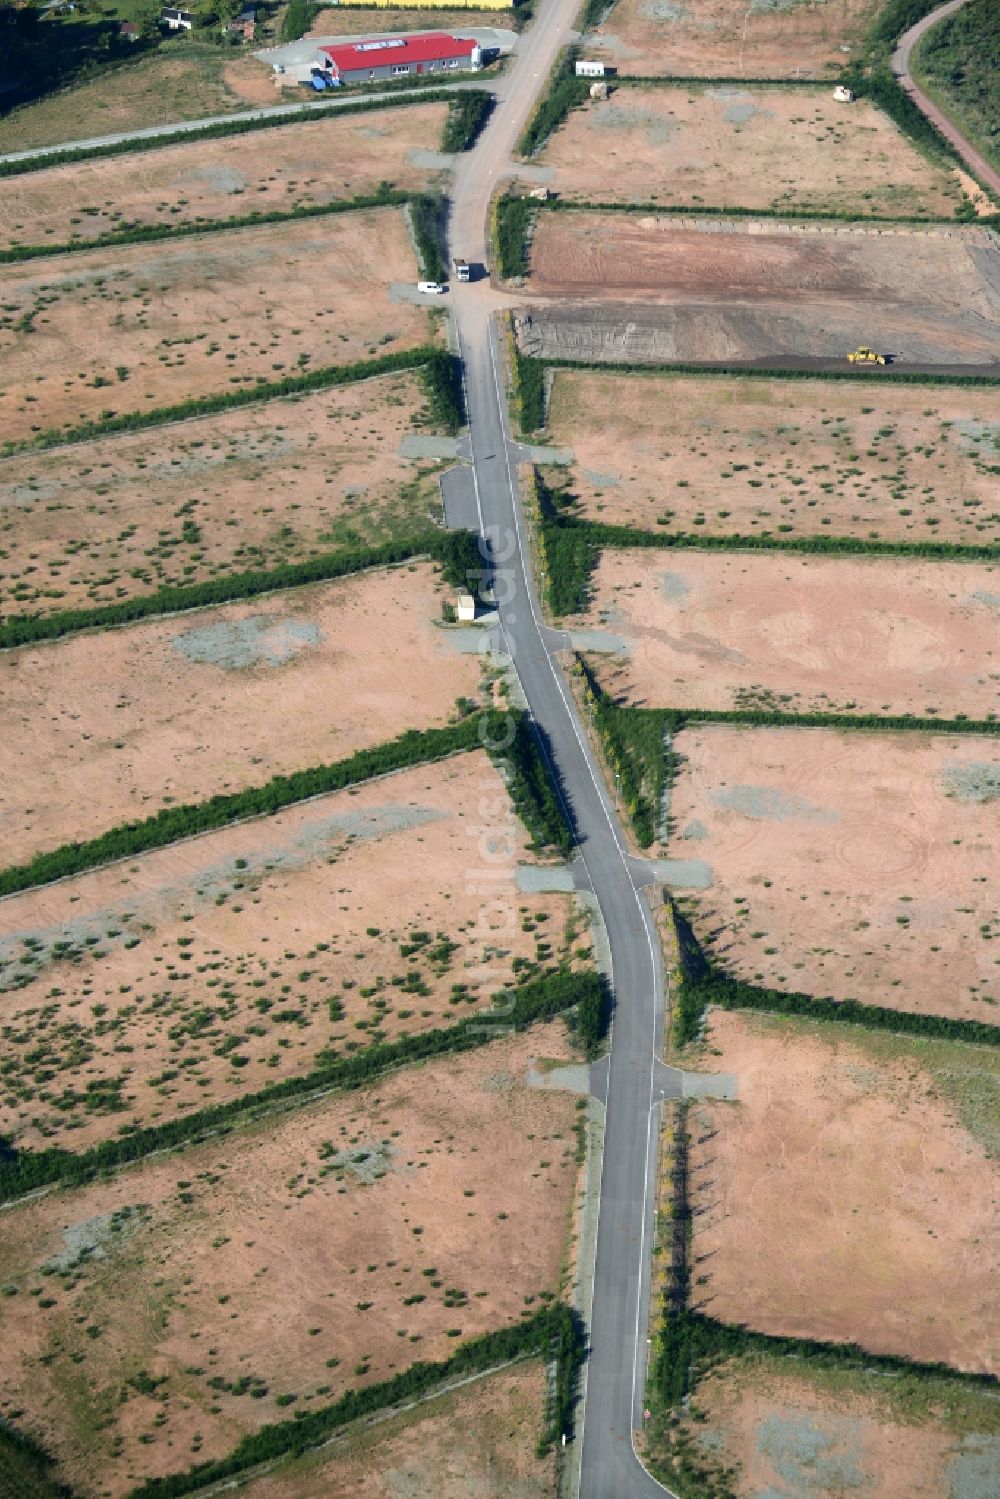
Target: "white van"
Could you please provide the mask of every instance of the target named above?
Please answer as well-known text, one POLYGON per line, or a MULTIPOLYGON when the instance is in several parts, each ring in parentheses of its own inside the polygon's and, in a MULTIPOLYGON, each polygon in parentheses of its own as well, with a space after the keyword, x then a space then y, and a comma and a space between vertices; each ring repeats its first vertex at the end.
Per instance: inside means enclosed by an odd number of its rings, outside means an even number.
POLYGON ((443 295, 446 291, 446 287, 442 284, 431 281, 422 281, 417 283, 417 288, 419 292, 430 295, 443 295))

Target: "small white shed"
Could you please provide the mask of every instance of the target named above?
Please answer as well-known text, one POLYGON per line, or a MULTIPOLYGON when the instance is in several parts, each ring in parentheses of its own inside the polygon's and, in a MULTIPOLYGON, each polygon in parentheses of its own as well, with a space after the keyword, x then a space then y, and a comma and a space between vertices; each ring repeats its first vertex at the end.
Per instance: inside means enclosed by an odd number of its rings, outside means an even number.
POLYGON ((838 102, 853 102, 855 96, 851 89, 843 85, 835 86, 833 98, 838 102))
POLYGON ((457 621, 462 622, 473 622, 476 617, 476 604, 474 596, 469 593, 459 593, 457 603, 457 621))
POLYGON ((604 62, 593 60, 577 60, 575 64, 575 75, 579 77, 602 78, 606 76, 606 66, 604 62))

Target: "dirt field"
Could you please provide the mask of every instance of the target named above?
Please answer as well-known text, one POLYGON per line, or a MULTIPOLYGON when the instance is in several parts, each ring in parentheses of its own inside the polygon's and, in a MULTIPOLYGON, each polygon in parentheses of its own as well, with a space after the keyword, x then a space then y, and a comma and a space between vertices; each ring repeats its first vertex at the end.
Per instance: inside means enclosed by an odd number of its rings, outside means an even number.
POLYGON ((139 225, 196 222, 325 203, 375 191, 384 180, 399 188, 426 185, 429 174, 408 163, 412 148, 438 150, 447 105, 431 103, 336 119, 306 121, 257 134, 182 144, 122 157, 79 163, 14 178, 5 184, 0 211, 0 244, 86 241, 96 236, 139 225), (330 174, 331 160, 336 160, 336 174, 330 174))
POLYGON ((891 354, 898 364, 965 365, 992 372, 1000 362, 1000 276, 995 237, 985 230, 937 227, 886 230, 844 225, 812 226, 580 212, 540 213, 532 245, 529 291, 571 305, 532 309, 532 326, 521 339, 527 352, 632 360, 766 360, 781 357, 842 359, 863 341, 891 354))
POLYGON ((558 370, 554 377, 548 425, 554 444, 573 449, 573 488, 582 514, 607 523, 715 535, 830 535, 906 541, 930 539, 976 545, 1000 542, 1000 522, 994 466, 1000 441, 995 392, 886 386, 874 379, 850 386, 820 380, 651 378, 558 370))
POLYGON ((709 1463, 739 1468, 733 1499, 784 1499, 841 1499, 845 1492, 863 1499, 991 1499, 1000 1447, 1000 1412, 990 1395, 938 1380, 905 1384, 861 1372, 813 1371, 804 1376, 799 1361, 747 1358, 732 1362, 700 1383, 694 1401, 707 1420, 685 1423, 685 1430, 709 1463))
POLYGON ((995 622, 1000 604, 1000 570, 993 565, 767 554, 604 550, 594 576, 593 605, 586 623, 606 627, 627 646, 614 671, 601 674, 609 689, 638 705, 718 708, 761 705, 784 709, 955 715, 983 718, 997 711, 1000 656, 994 649, 995 622))
POLYGON ((245 1499, 471 1499, 552 1499, 556 1492, 555 1457, 540 1459, 534 1454, 546 1399, 546 1376, 541 1364, 531 1363, 489 1378, 425 1406, 411 1415, 384 1424, 320 1456, 311 1456, 280 1467, 276 1473, 244 1486, 245 1499))
POLYGON ((624 74, 711 77, 787 78, 832 76, 861 47, 872 18, 880 8, 878 0, 821 0, 816 4, 797 4, 792 0, 752 0, 748 7, 742 0, 619 0, 586 46, 586 56, 603 56, 624 74))
POLYGON ((398 33, 433 30, 463 35, 465 29, 476 27, 491 27, 508 28, 513 26, 514 18, 511 10, 478 11, 471 9, 389 9, 349 7, 340 10, 335 6, 325 6, 318 10, 312 25, 306 35, 326 38, 335 36, 356 37, 371 33, 398 33))
POLYGON ((163 806, 263 783, 276 774, 344 758, 356 749, 447 720, 458 696, 476 696, 480 676, 477 656, 460 654, 436 626, 445 594, 430 563, 400 569, 371 572, 234 605, 5 653, 0 660, 8 779, 0 798, 0 826, 6 862, 15 863, 35 852, 96 834, 123 821, 152 815, 163 806))
POLYGON ((28 439, 35 430, 68 425, 108 414, 159 407, 228 388, 328 364, 341 364, 419 344, 428 338, 428 318, 422 308, 390 301, 389 282, 415 282, 417 267, 400 209, 380 209, 309 221, 186 239, 174 245, 131 246, 6 268, 0 324, 0 357, 6 374, 0 393, 0 424, 7 440, 28 439))
POLYGON ((104 72, 19 108, 0 120, 0 151, 12 151, 57 144, 178 121, 224 114, 254 104, 274 102, 275 93, 268 69, 254 59, 215 51, 199 57, 160 54, 149 56, 120 69, 104 72), (267 92, 262 98, 261 83, 266 84, 267 92))
POLYGON ((957 174, 930 163, 880 110, 862 101, 848 108, 834 101, 830 89, 815 92, 712 87, 671 89, 618 89, 610 101, 593 101, 572 113, 544 150, 543 161, 556 169, 555 186, 561 196, 592 202, 650 202, 777 211, 799 209, 845 212, 859 215, 914 215, 951 218, 962 196, 957 174))
POLYGON ((403 373, 306 396, 79 445, 70 464, 58 448, 0 460, 0 606, 13 612, 43 613, 112 602, 169 585, 182 586, 225 574, 415 533, 442 514, 436 460, 403 457, 408 438, 426 433, 430 420, 419 375, 403 373))
POLYGON ((259 1127, 122 1173, 110 1182, 55 1196, 6 1215, 0 1275, 21 1294, 2 1298, 5 1357, 0 1389, 59 1460, 62 1475, 82 1496, 120 1495, 147 1474, 171 1472, 230 1450, 242 1433, 337 1398, 346 1388, 383 1379, 417 1359, 444 1359, 462 1337, 513 1323, 557 1288, 577 1175, 573 1095, 527 1088, 522 1080, 532 1057, 567 1057, 565 1027, 558 1022, 468 1054, 382 1078, 374 1088, 322 1102, 259 1127))
POLYGON ((690 901, 695 928, 704 940, 721 929, 714 951, 725 970, 770 987, 1000 1024, 1000 957, 995 897, 1000 851, 1000 739, 978 737, 853 733, 808 729, 733 729, 719 725, 686 730, 676 738, 682 769, 671 795, 671 856, 703 858, 713 873, 712 887, 690 901))
POLYGON ((994 1292, 1000 1187, 1000 1119, 997 1108, 1000 1057, 994 1049, 901 1038, 735 1013, 711 1012, 705 1066, 737 1076, 739 1102, 695 1105, 690 1117, 695 1304, 721 1320, 744 1323, 764 1332, 842 1342, 969 1370, 997 1372, 1000 1365, 1000 1314, 994 1292))
POLYGON ((484 752, 394 775, 107 869, 0 903, 0 1016, 7 1056, 0 1116, 0 1134, 30 1148, 46 1143, 80 1149, 130 1123, 145 1124, 298 1074, 362 1045, 453 1023, 489 1003, 496 990, 555 962, 584 959, 589 949, 588 924, 569 896, 517 893, 514 865, 533 862, 513 809, 497 826, 500 858, 490 857, 490 903, 484 906, 479 857, 480 807, 504 805, 502 784, 484 752))

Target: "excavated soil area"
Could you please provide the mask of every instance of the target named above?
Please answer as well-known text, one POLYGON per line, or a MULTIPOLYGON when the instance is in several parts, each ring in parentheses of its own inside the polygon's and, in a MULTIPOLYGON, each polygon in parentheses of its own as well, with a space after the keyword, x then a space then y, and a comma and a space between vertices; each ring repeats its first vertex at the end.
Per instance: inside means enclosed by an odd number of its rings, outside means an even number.
POLYGON ((564 960, 571 967, 589 954, 589 931, 571 896, 518 893, 514 866, 531 862, 526 836, 484 751, 399 773, 295 806, 273 817, 244 824, 0 902, 0 1024, 7 1054, 0 1100, 0 1133, 20 1147, 84 1148, 118 1133, 260 1089, 350 1055, 360 1047, 455 1023, 490 1004, 497 990, 564 960), (490 833, 490 900, 483 897, 480 805, 506 809, 490 833))
POLYGON ((287 211, 375 192, 383 181, 397 188, 421 188, 428 175, 409 161, 413 149, 438 150, 447 104, 431 103, 331 119, 310 120, 240 136, 175 145, 118 157, 81 162, 15 177, 5 184, 0 211, 0 245, 85 242, 97 236, 152 224, 171 225, 244 216, 254 212, 287 211))
POLYGON ((876 228, 857 225, 802 225, 565 211, 540 213, 532 242, 528 292, 552 303, 534 307, 520 320, 519 337, 524 352, 552 357, 637 362, 709 362, 834 361, 847 371, 846 353, 866 342, 902 366, 953 367, 995 374, 1000 370, 1000 258, 994 233, 973 227, 876 228))
POLYGON ((625 646, 602 680, 614 694, 636 705, 718 708, 763 706, 787 711, 816 710, 873 714, 962 715, 981 720, 997 712, 1000 656, 995 627, 1000 610, 1000 567, 984 563, 784 555, 776 553, 604 550, 594 576, 591 611, 582 620, 591 627, 607 626, 610 650, 625 646))
POLYGON ((728 1364, 699 1383, 694 1401, 707 1419, 685 1423, 684 1430, 708 1463, 736 1467, 738 1477, 730 1490, 737 1499, 842 1499, 845 1492, 862 1499, 989 1499, 1000 1454, 1000 1412, 989 1394, 941 1380, 908 1381, 905 1392, 875 1372, 818 1370, 803 1374, 800 1360, 747 1358, 728 1364))
POLYGON ((133 434, 113 436, 76 446, 71 464, 59 448, 0 459, 0 509, 4 558, 0 563, 0 602, 7 612, 43 614, 112 603, 169 586, 185 586, 219 577, 412 534, 441 517, 438 460, 409 457, 432 426, 419 374, 403 373, 133 434))
POLYGON ((533 1058, 566 1059, 570 1054, 562 1021, 382 1078, 372 1087, 323 1101, 162 1159, 149 1160, 104 1182, 50 1196, 5 1214, 0 1276, 8 1292, 0 1304, 5 1353, 0 1392, 55 1457, 60 1477, 86 1499, 122 1496, 149 1475, 167 1474, 229 1452, 243 1434, 333 1401, 350 1388, 383 1380, 417 1360, 444 1360, 462 1339, 515 1323, 559 1288, 577 1173, 574 1096, 528 1087, 524 1080, 533 1058))
POLYGON ((327 365, 340 365, 426 343, 429 323, 423 308, 390 300, 390 282, 416 282, 416 260, 400 209, 387 208, 154 244, 72 254, 6 268, 0 328, 0 428, 6 441, 28 440, 37 432, 178 403, 327 365))
POLYGON ((476 656, 458 652, 447 632, 437 626, 445 593, 430 563, 368 573, 237 604, 8 652, 0 658, 7 779, 0 793, 0 824, 6 864, 67 842, 86 839, 129 820, 151 816, 165 805, 190 802, 264 783, 275 775, 345 758, 357 750, 448 720, 457 697, 477 695, 480 671, 476 656))
POLYGON ((834 100, 831 91, 746 89, 722 84, 713 87, 618 89, 608 101, 592 101, 573 112, 545 148, 541 159, 556 170, 554 185, 560 196, 588 202, 659 203, 773 211, 803 210, 881 216, 951 217, 963 197, 957 174, 927 160, 885 114, 871 104, 859 102, 848 109, 834 100))
POLYGON ((535 1451, 543 1421, 547 1391, 546 1370, 534 1361, 475 1382, 452 1394, 424 1404, 416 1411, 352 1437, 321 1456, 311 1456, 282 1466, 274 1473, 244 1486, 245 1499, 471 1499, 551 1499, 556 1487, 555 1453, 540 1458, 535 1451))
POLYGON ((861 50, 871 22, 881 7, 880 0, 820 0, 815 4, 803 4, 790 0, 640 0, 617 0, 600 27, 585 40, 585 55, 605 58, 625 75, 755 78, 833 77, 852 54, 861 50))
POLYGON ((992 1048, 897 1038, 852 1027, 816 1026, 769 1017, 712 1011, 708 1020, 706 1067, 737 1077, 738 1103, 698 1103, 690 1113, 693 1304, 719 1319, 773 1334, 857 1344, 866 1349, 995 1375, 1000 1367, 1000 1315, 994 1289, 1000 1191, 1000 1119, 997 1108, 1000 1055, 992 1048))
POLYGON ((684 730, 675 740, 681 768, 670 797, 672 858, 705 860, 712 874, 709 889, 684 899, 697 934, 725 971, 770 988, 1000 1024, 1000 934, 994 894, 1000 874, 1000 739, 806 729, 733 728, 717 725, 684 730))
POLYGON ((1000 450, 1000 422, 994 390, 889 386, 875 378, 852 384, 825 381, 670 377, 557 370, 550 399, 548 426, 554 445, 573 450, 572 488, 584 516, 611 524, 713 536, 850 536, 862 540, 954 542, 980 546, 1000 542, 1000 501, 995 471, 1000 450))

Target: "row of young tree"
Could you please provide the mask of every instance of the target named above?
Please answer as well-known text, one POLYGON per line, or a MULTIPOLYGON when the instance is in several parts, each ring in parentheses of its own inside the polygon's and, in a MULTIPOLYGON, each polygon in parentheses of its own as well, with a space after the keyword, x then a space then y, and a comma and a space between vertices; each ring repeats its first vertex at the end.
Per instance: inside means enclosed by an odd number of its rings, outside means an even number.
POLYGON ((473 1014, 452 1025, 405 1036, 391 1042, 375 1043, 302 1074, 173 1119, 110 1138, 77 1153, 58 1147, 22 1151, 0 1142, 0 1201, 11 1201, 52 1183, 74 1186, 160 1151, 191 1146, 211 1135, 225 1135, 242 1120, 331 1089, 354 1090, 399 1067, 478 1048, 502 1034, 521 1030, 565 1014, 578 1026, 577 1014, 601 1002, 602 980, 593 972, 574 973, 556 966, 534 979, 492 996, 491 1009, 473 1014))

